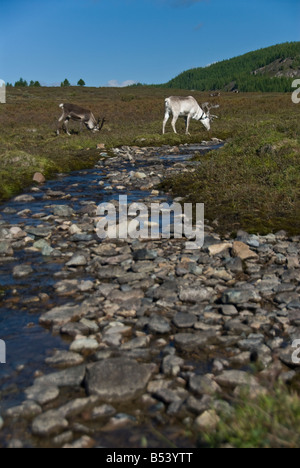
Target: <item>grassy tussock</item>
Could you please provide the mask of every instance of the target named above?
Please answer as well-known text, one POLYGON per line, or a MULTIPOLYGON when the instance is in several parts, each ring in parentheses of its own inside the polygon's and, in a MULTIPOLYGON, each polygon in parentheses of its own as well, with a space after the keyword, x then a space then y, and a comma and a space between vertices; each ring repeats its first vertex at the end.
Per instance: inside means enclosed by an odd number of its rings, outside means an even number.
POLYGON ((231 415, 224 416, 221 420, 215 432, 205 436, 206 441, 210 447, 217 448, 221 446, 229 446, 235 448, 298 448, 300 443, 300 436, 299 432, 300 422, 300 405, 299 396, 296 392, 292 393, 283 385, 278 387, 266 395, 254 398, 246 394, 239 401, 235 403, 233 411, 231 415))

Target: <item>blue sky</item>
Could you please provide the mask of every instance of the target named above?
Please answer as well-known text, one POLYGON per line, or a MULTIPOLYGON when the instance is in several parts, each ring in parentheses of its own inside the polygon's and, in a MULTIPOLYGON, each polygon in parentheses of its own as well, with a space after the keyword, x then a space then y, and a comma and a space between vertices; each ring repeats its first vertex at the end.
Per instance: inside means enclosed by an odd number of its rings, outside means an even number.
POLYGON ((232 57, 260 48, 288 41, 300 40, 300 0, 72 0, 0 0, 0 77, 7 82, 14 82, 21 77, 28 80, 37 80, 46 85, 58 84, 66 78, 75 84, 82 77, 89 86, 121 85, 132 82, 153 83, 163 83, 188 69, 201 66, 232 57))

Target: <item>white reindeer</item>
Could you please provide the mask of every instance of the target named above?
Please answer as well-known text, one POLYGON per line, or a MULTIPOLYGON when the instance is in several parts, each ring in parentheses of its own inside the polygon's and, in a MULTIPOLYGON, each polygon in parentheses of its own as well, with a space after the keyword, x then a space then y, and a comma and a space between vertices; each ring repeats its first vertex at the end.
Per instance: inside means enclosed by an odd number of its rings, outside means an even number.
POLYGON ((191 96, 185 97, 171 96, 165 100, 165 116, 163 124, 163 134, 165 134, 165 128, 171 114, 173 115, 172 126, 175 133, 177 133, 175 125, 179 117, 184 117, 186 124, 186 134, 189 135, 189 130, 190 120, 193 119, 203 122, 202 123, 209 132, 211 127, 211 123, 217 116, 209 114, 212 108, 218 108, 219 105, 214 106, 210 106, 209 103, 205 103, 201 106, 207 110, 205 111, 200 107, 195 98, 191 96))
POLYGON ((101 119, 96 120, 93 114, 90 110, 85 109, 76 105, 70 104, 60 104, 59 108, 60 107, 63 111, 63 113, 59 120, 59 124, 57 130, 57 135, 59 135, 61 127, 64 127, 68 135, 70 135, 68 128, 68 122, 71 120, 75 121, 80 122, 80 131, 84 123, 88 129, 94 132, 101 131, 105 121, 105 117, 102 120, 101 126, 99 126, 101 119))

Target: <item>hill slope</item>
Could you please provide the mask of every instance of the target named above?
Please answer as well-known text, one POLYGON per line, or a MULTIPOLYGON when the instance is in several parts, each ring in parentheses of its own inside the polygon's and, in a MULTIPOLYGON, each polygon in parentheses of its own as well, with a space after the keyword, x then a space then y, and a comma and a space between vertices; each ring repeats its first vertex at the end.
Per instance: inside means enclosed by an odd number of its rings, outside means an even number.
POLYGON ((192 89, 201 91, 218 90, 231 91, 237 89, 241 91, 248 92, 262 91, 263 92, 287 92, 291 91, 291 84, 294 78, 300 77, 300 42, 291 42, 277 45, 251 52, 241 56, 219 62, 204 68, 195 68, 182 73, 178 76, 162 86, 164 87, 182 89, 192 89))

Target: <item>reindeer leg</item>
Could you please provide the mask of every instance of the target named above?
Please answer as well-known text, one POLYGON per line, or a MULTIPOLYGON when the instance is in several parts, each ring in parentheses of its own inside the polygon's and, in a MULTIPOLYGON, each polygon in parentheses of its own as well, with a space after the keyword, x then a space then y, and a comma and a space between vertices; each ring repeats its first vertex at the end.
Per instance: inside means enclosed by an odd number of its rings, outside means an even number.
POLYGON ((175 126, 178 119, 178 116, 174 116, 172 120, 172 127, 174 131, 175 134, 177 134, 176 128, 175 126))
POLYGON ((64 125, 66 132, 70 137, 71 135, 68 129, 68 124, 70 119, 68 118, 67 118, 64 123, 64 125))
POLYGON ((165 128, 170 116, 169 112, 166 112, 165 117, 163 123, 163 134, 165 134, 165 128))
POLYGON ((60 133, 60 131, 63 125, 62 123, 66 116, 64 113, 63 113, 61 117, 59 118, 58 122, 57 131, 57 135, 61 134, 60 133))
POLYGON ((189 131, 189 127, 191 118, 192 117, 188 116, 184 119, 186 119, 186 135, 190 135, 189 131))

